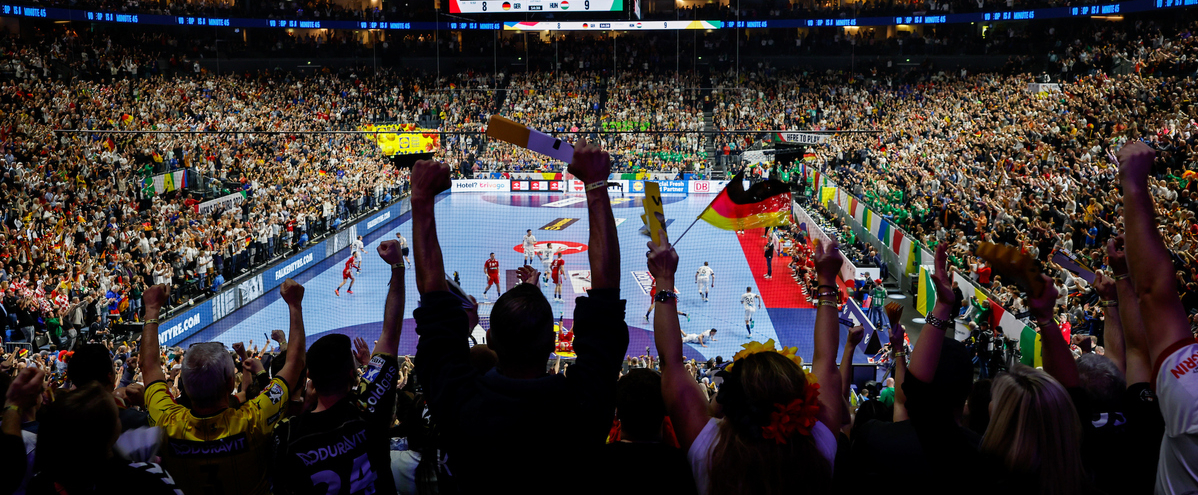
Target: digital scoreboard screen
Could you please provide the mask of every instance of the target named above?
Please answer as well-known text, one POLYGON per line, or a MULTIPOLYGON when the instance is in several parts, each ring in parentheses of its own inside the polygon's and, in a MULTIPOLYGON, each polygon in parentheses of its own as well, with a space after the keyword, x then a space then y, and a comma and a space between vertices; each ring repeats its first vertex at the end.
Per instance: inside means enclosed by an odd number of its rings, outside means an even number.
POLYGON ((624 0, 449 0, 450 6, 450 13, 501 13, 508 12, 517 13, 536 12, 551 13, 624 11, 624 0))

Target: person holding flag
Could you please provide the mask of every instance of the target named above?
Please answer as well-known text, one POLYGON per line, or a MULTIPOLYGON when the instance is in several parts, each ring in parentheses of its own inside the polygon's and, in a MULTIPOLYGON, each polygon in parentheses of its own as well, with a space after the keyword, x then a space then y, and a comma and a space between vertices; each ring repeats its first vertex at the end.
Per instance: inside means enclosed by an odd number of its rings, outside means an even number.
POLYGON ((716 228, 740 232, 749 229, 784 226, 791 224, 791 196, 788 185, 776 179, 767 179, 756 182, 746 190, 744 186, 744 171, 741 171, 729 181, 725 187, 712 201, 692 224, 679 237, 675 243, 680 242, 682 238, 698 220, 703 220, 716 228))

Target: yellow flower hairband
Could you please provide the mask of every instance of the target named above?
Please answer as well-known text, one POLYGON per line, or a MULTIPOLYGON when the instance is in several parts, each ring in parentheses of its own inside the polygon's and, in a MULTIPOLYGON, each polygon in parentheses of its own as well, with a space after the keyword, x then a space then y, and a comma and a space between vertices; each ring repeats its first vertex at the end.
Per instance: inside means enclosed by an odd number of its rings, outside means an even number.
MULTIPOLYGON (((746 343, 742 345, 743 350, 739 351, 733 358, 733 362, 727 365, 724 369, 730 372, 733 367, 735 362, 750 355, 765 352, 774 352, 780 354, 789 359, 802 369, 803 361, 801 357, 797 355, 797 347, 784 347, 780 350, 776 348, 774 339, 769 339, 764 344, 756 341, 746 343)), ((810 384, 815 384, 818 382, 813 372, 805 371, 806 380, 810 384)))

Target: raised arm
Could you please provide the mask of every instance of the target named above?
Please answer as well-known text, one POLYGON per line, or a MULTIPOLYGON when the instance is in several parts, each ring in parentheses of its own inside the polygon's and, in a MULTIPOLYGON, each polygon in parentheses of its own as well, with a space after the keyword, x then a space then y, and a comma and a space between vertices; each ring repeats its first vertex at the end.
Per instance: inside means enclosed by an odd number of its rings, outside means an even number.
POLYGON ((840 396, 832 395, 841 391, 841 377, 837 369, 835 360, 839 338, 839 319, 838 306, 840 295, 836 279, 844 260, 840 252, 838 243, 834 240, 829 243, 816 243, 814 251, 814 261, 819 287, 814 335, 814 347, 812 371, 816 376, 823 391, 819 396, 820 410, 817 418, 833 432, 840 430, 844 416, 844 401, 840 396))
POLYGON ((594 145, 589 145, 584 137, 576 143, 572 162, 567 170, 585 184, 588 210, 589 226, 588 255, 592 278, 592 289, 619 289, 620 265, 619 245, 614 218, 607 190, 606 182, 610 172, 610 158, 607 152, 594 145))
POLYGON ((1044 370, 1066 388, 1076 387, 1080 385, 1080 381, 1075 361, 1069 348, 1070 343, 1065 341, 1054 318, 1054 307, 1059 293, 1051 278, 1046 275, 1040 274, 1045 287, 1039 298, 1029 298, 1028 305, 1033 318, 1038 324, 1041 336, 1043 365, 1044 370))
MULTIPOLYGON (((656 303, 654 319, 654 342, 657 349, 662 377, 662 390, 666 408, 682 448, 688 450, 710 418, 705 394, 696 380, 685 370, 680 329, 678 319, 676 298, 669 298, 666 302, 656 303)), ((678 263, 678 255, 668 241, 666 234, 663 229, 659 235, 663 245, 649 244, 648 268, 660 287, 673 287, 674 278, 678 263)), ((664 289, 657 294, 669 291, 664 289)))
POLYGON ((391 276, 385 301, 382 333, 372 353, 383 353, 393 356, 397 355, 402 328, 402 324, 405 308, 406 293, 405 278, 405 267, 398 241, 390 240, 381 243, 377 250, 382 259, 391 266, 391 276))
POLYGON ((952 290, 950 273, 947 264, 947 250, 950 242, 942 242, 936 248, 933 280, 936 292, 936 304, 928 316, 928 322, 924 325, 908 362, 906 371, 922 382, 931 383, 935 376, 946 331, 952 323, 951 310, 956 301, 956 296, 952 290), (933 318, 938 322, 933 324, 933 318))
POLYGON ((143 382, 147 385, 157 381, 164 381, 166 377, 162 370, 158 329, 159 325, 158 319, 169 294, 167 286, 159 284, 151 287, 143 293, 143 304, 145 308, 145 317, 139 354, 140 367, 143 375, 143 382))
POLYGON ((891 357, 893 364, 895 398, 892 421, 897 422, 909 419, 905 405, 906 397, 902 387, 902 383, 907 373, 907 357, 905 339, 905 329, 901 324, 901 318, 903 311, 903 305, 892 302, 885 306, 886 313, 890 324, 889 340, 891 345, 891 357))
POLYGON ((280 295, 288 305, 289 319, 289 334, 288 339, 289 345, 285 363, 277 376, 285 380, 292 391, 297 390, 300 379, 306 366, 306 332, 303 319, 302 308, 302 302, 304 294, 304 287, 288 277, 281 286, 280 295))
POLYGON ((864 326, 858 325, 850 329, 843 351, 839 371, 841 382, 841 396, 847 400, 849 395, 850 387, 852 380, 852 358, 855 350, 862 340, 864 336, 864 326))
POLYGON ((445 279, 443 258, 437 234, 434 207, 436 196, 451 187, 449 167, 443 163, 429 160, 422 160, 415 163, 412 170, 412 194, 411 198, 413 230, 412 237, 413 253, 418 291, 422 294, 449 290, 445 279))
POLYGON ((1142 315, 1152 315, 1153 323, 1146 331, 1149 354, 1154 364, 1175 344, 1193 339, 1185 310, 1178 295, 1171 259, 1154 221, 1153 203, 1148 186, 1147 179, 1155 157, 1155 152, 1142 142, 1135 142, 1123 147, 1118 153, 1120 179, 1123 192, 1125 232, 1128 270, 1136 275, 1133 282, 1142 315))
POLYGON ((905 341, 905 328, 899 324, 891 327, 890 335, 895 383, 895 400, 892 421, 897 422, 910 419, 906 408, 906 396, 902 384, 907 374, 907 359, 905 341))
MULTIPOLYGON (((1108 240, 1107 251, 1114 277, 1117 299, 1120 304, 1118 308, 1119 322, 1123 335, 1126 384, 1130 385, 1140 383, 1151 382, 1153 362, 1149 354, 1148 341, 1144 323, 1140 313, 1140 306, 1133 282, 1127 267, 1123 235, 1108 240)), ((1108 331, 1107 341, 1112 340, 1108 331)), ((1110 321, 1108 317, 1107 324, 1109 329, 1110 321)))
POLYGON ((271 331, 271 339, 276 341, 278 343, 280 352, 287 350, 287 345, 286 334, 281 330, 277 329, 271 331))
POLYGON ((1122 325, 1115 280, 1107 276, 1100 271, 1095 274, 1093 286, 1100 298, 1100 305, 1104 316, 1105 356, 1111 360, 1118 368, 1126 374, 1125 345, 1125 339, 1122 325))

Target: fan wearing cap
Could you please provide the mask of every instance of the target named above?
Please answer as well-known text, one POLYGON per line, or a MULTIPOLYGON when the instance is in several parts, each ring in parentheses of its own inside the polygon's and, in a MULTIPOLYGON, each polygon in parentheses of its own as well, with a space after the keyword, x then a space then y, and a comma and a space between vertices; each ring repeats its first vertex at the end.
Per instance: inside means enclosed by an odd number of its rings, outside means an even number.
POLYGON ((329 334, 317 340, 308 351, 307 378, 316 398, 316 409, 282 421, 275 429, 276 447, 274 458, 274 493, 313 493, 321 485, 351 487, 352 493, 395 493, 390 466, 390 448, 388 430, 394 417, 396 384, 399 376, 397 354, 405 303, 404 266, 399 242, 389 239, 377 248, 381 258, 391 266, 391 279, 384 309, 383 330, 367 363, 357 363, 350 337, 343 334, 329 334), (366 365, 366 371, 359 382, 357 374, 358 364, 366 365))

